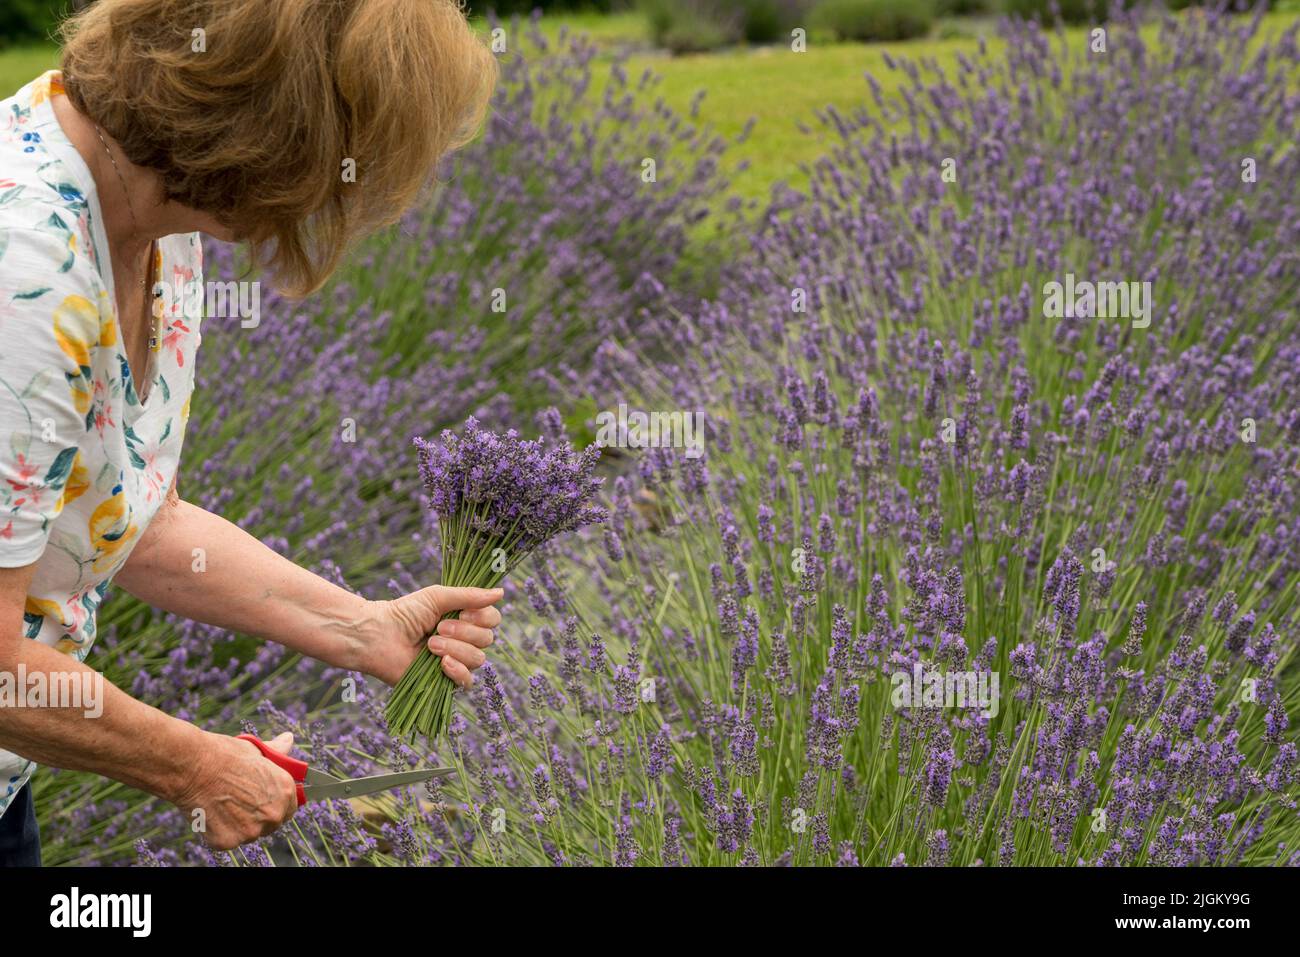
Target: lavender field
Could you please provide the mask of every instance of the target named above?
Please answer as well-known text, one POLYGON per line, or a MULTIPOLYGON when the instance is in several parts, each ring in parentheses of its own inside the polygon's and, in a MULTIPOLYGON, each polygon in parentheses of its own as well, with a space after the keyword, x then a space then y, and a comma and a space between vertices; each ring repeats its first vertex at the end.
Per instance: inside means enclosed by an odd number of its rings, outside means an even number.
MULTIPOLYGON (((730 193, 722 158, 734 144, 660 102, 652 82, 615 64, 608 85, 592 44, 578 36, 531 40, 528 55, 508 58, 485 136, 455 158, 447 187, 392 234, 371 242, 326 292, 302 303, 264 296, 259 325, 209 318, 180 485, 185 498, 228 517, 298 561, 374 599, 439 581, 442 542, 422 495, 412 438, 478 421, 590 444, 619 407, 700 423, 699 444, 601 441, 605 520, 543 549, 508 578, 506 620, 472 691, 456 697, 449 738, 425 743, 388 734, 383 685, 116 597, 102 614, 95 666, 139 698, 213 731, 294 732, 302 757, 341 774, 447 763, 459 773, 428 787, 305 806, 279 835, 228 854, 207 850, 182 812, 99 776, 44 770, 35 780, 48 864, 323 865, 1292 865, 1300 863, 1296 711, 1300 708, 1300 337, 1296 308, 1300 258, 1300 73, 1296 28, 1265 30, 1259 18, 1196 12, 1111 20, 1103 38, 1007 21, 998 40, 952 67, 890 58, 890 75, 857 77, 860 105, 822 113, 829 152, 809 170, 807 190, 780 189, 758 210, 730 193)), ((239 279, 243 266, 215 243, 206 256, 210 278, 239 279)))

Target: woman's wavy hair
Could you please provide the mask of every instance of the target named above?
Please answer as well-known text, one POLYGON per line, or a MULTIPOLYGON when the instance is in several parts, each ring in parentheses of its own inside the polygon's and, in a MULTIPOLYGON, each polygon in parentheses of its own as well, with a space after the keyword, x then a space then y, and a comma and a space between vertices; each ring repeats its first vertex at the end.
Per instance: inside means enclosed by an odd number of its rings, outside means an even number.
POLYGON ((458 0, 98 0, 63 23, 63 84, 74 105, 118 141, 129 160, 160 173, 166 198, 210 214, 252 244, 254 261, 269 269, 286 292, 302 296, 320 287, 355 240, 399 218, 433 183, 438 160, 474 137, 481 124, 497 78, 496 59, 469 26, 458 0))

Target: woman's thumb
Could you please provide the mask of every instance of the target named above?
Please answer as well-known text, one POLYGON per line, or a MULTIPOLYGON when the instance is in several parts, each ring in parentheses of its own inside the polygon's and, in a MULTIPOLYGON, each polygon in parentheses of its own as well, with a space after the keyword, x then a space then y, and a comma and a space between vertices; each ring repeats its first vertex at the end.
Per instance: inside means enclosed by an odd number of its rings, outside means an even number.
POLYGON ((289 754, 292 748, 294 739, 292 733, 287 731, 266 742, 269 747, 283 754, 289 754))

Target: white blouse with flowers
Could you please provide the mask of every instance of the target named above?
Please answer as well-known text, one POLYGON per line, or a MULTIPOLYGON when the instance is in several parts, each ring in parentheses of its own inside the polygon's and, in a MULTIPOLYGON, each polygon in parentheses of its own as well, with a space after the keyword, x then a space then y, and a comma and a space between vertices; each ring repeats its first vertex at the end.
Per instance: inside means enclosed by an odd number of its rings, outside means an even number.
MULTIPOLYGON (((112 580, 162 503, 176 475, 190 403, 201 314, 201 249, 198 234, 168 236, 159 242, 155 264, 155 304, 164 325, 158 349, 149 351, 148 387, 137 393, 117 320, 112 273, 95 183, 84 161, 62 131, 49 101, 63 93, 59 71, 50 71, 0 103, 0 567, 36 566, 25 607, 24 635, 84 660, 94 642, 96 613, 112 580)), ((0 738, 0 815, 30 776, 34 763, 4 749, 0 738)))

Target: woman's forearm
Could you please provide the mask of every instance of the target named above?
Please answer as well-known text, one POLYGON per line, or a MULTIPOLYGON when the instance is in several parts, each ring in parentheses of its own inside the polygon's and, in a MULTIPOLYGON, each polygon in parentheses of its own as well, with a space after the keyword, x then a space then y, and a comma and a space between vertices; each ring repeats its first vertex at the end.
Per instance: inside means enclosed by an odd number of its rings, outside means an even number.
POLYGON ((184 803, 206 755, 208 735, 198 728, 133 699, 74 658, 40 642, 22 638, 0 642, 0 675, 13 693, 0 708, 0 746, 43 765, 104 775, 175 803, 184 803), (43 689, 40 702, 23 700, 38 683, 43 689), (63 700, 55 689, 76 689, 74 700, 63 700))
POLYGON ((356 667, 362 650, 368 603, 364 599, 294 564, 231 522, 172 496, 159 511, 114 582, 149 605, 201 622, 271 640, 309 656, 341 667, 356 667))

